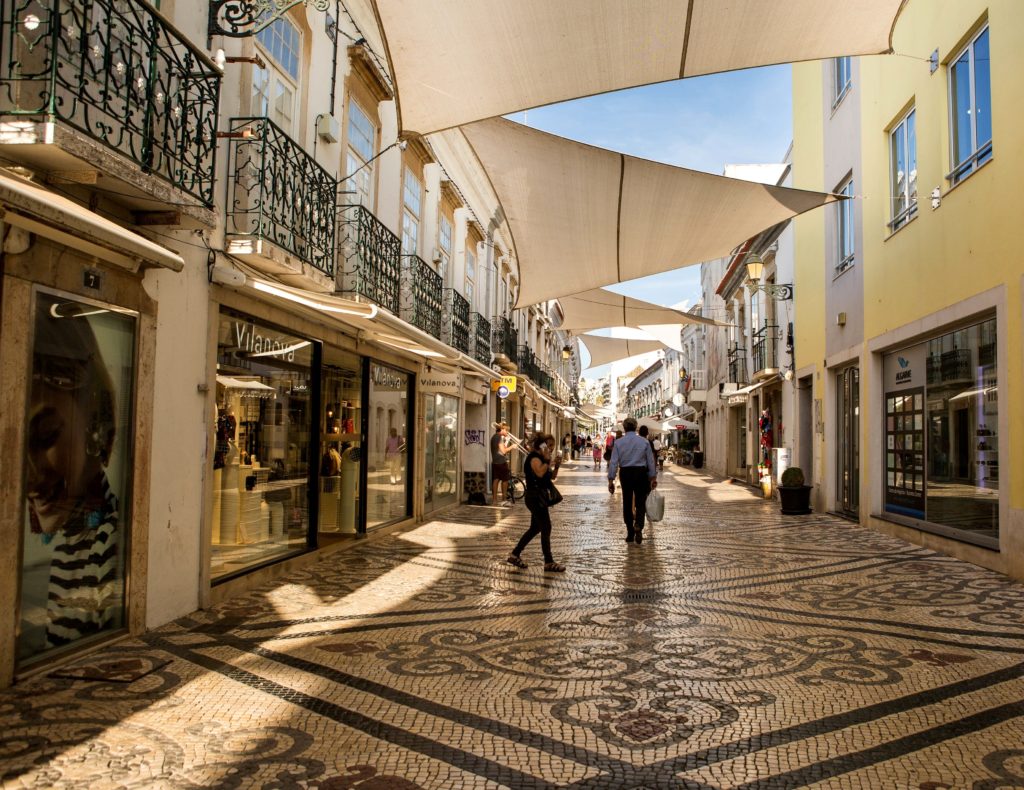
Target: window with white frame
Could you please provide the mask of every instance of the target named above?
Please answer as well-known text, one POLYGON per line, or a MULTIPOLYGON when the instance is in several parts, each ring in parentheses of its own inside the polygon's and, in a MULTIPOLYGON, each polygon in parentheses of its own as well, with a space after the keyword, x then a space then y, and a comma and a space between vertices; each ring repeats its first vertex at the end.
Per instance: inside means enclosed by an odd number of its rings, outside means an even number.
POLYGON ((275 22, 259 32, 255 38, 266 63, 266 68, 253 67, 253 83, 251 109, 252 115, 268 117, 289 135, 294 133, 295 108, 301 61, 301 37, 298 27, 286 18, 278 18, 275 22))
POLYGON ((836 203, 837 218, 836 225, 837 254, 836 273, 841 273, 853 265, 855 252, 854 237, 854 219, 853 182, 851 178, 842 184, 835 192, 847 198, 836 203))
POLYGON ((950 62, 949 71, 950 115, 950 132, 952 171, 947 177, 952 184, 959 183, 992 157, 992 133, 989 44, 989 29, 987 25, 971 40, 960 54, 950 62))
POLYGON ((374 177, 374 164, 370 163, 375 153, 377 131, 370 118, 354 99, 349 102, 346 163, 347 189, 353 193, 349 197, 349 203, 372 207, 374 177))
POLYGON ((474 303, 473 302, 474 289, 476 277, 476 257, 473 251, 469 248, 470 244, 468 242, 465 259, 465 297, 472 307, 474 303))
POLYGON ((837 105, 845 95, 850 88, 852 79, 851 60, 849 56, 833 58, 833 106, 837 105))
POLYGON ((890 168, 892 215, 889 227, 896 231, 917 214, 917 208, 916 113, 916 109, 911 109, 896 125, 890 133, 890 168))
POLYGON ((440 255, 438 263, 438 272, 441 276, 443 281, 447 283, 447 274, 450 260, 452 245, 452 225, 446 216, 442 214, 439 221, 439 231, 438 235, 439 243, 439 251, 440 255))
POLYGON ((422 190, 422 184, 410 168, 406 167, 404 175, 401 249, 403 255, 413 255, 418 254, 418 236, 422 190))

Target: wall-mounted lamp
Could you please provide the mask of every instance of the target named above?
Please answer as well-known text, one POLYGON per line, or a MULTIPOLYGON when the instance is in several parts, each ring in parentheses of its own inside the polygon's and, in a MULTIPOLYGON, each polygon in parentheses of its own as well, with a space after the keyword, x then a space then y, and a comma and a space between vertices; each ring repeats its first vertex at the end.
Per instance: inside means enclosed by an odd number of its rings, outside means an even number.
POLYGON ((572 349, 571 345, 566 345, 561 349, 562 359, 567 360, 571 358, 572 354, 572 349))
POLYGON ((764 271, 764 263, 759 254, 751 252, 747 257, 746 266, 751 290, 759 290, 763 292, 770 298, 777 301, 792 300, 794 295, 793 285, 788 284, 782 285, 773 284, 761 285, 760 281, 764 271))

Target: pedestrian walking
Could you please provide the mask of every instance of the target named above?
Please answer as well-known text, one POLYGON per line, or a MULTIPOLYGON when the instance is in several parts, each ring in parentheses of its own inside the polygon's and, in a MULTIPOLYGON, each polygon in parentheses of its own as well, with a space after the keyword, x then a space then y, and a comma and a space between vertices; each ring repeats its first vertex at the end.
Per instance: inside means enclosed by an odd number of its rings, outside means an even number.
POLYGON ((646 499, 649 492, 657 486, 657 471, 652 449, 648 440, 636 434, 637 424, 636 418, 628 417, 623 422, 625 434, 614 442, 608 468, 609 493, 615 493, 615 475, 618 470, 623 493, 623 519, 627 529, 626 542, 641 545, 646 513, 646 499))
POLYGON ((600 443, 595 441, 592 445, 593 468, 597 470, 601 469, 601 463, 603 455, 604 449, 600 443))
POLYGON ((503 497, 507 499, 510 471, 508 455, 511 450, 508 433, 508 427, 507 423, 502 422, 490 440, 491 465, 492 477, 492 504, 497 505, 499 488, 502 490, 503 497))
POLYGON ((545 503, 543 490, 553 487, 553 480, 557 478, 561 457, 556 457, 552 462, 552 452, 554 448, 554 436, 539 434, 534 437, 531 450, 524 463, 524 476, 526 487, 524 501, 531 515, 530 525, 506 560, 508 564, 524 569, 528 567, 521 557, 522 552, 532 539, 539 534, 541 538, 541 546, 544 559, 544 570, 548 572, 565 572, 565 566, 558 563, 553 558, 550 539, 552 527, 549 506, 545 503))

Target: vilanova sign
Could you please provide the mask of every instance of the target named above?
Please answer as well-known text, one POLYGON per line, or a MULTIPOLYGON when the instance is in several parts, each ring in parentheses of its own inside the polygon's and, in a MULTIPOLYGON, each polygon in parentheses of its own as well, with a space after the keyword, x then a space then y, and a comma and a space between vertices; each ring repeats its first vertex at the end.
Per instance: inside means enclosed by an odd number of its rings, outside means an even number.
POLYGON ((437 393, 459 397, 461 389, 461 376, 457 373, 449 373, 432 370, 420 374, 418 382, 420 391, 426 393, 437 393))
POLYGON ((287 336, 282 338, 265 336, 250 322, 233 321, 233 326, 236 350, 245 352, 247 356, 274 356, 291 362, 295 362, 295 354, 296 350, 309 346, 310 342, 287 336))

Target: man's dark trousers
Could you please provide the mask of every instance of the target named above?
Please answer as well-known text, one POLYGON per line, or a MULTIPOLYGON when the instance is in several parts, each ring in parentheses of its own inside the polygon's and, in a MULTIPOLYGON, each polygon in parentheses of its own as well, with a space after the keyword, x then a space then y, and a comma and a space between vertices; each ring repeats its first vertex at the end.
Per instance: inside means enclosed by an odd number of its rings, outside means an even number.
POLYGON ((644 529, 646 510, 646 499, 651 490, 649 474, 646 467, 624 467, 619 470, 619 476, 623 499, 623 516, 628 536, 632 536, 636 532, 640 532, 644 529))

